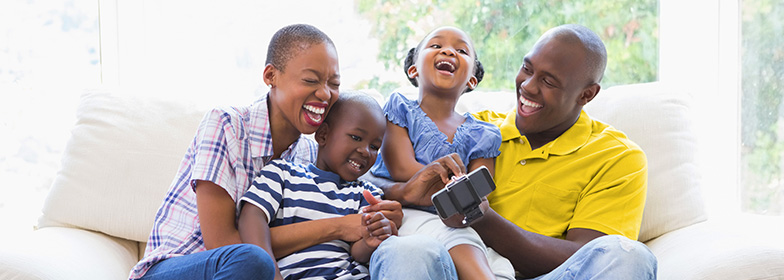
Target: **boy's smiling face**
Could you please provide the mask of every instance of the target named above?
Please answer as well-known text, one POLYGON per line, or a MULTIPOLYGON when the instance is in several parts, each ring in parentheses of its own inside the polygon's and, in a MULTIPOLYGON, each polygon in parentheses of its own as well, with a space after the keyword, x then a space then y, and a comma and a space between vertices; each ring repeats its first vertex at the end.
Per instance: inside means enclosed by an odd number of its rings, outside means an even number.
POLYGON ((434 31, 425 38, 420 45, 415 63, 408 70, 409 78, 417 78, 419 87, 426 91, 434 91, 447 90, 451 92, 456 91, 463 93, 466 87, 474 88, 478 80, 474 77, 475 57, 473 46, 469 38, 462 30, 452 27, 443 27, 434 31))
POLYGON ((386 120, 381 110, 373 111, 364 104, 356 103, 346 104, 329 114, 333 114, 329 123, 324 123, 314 136, 319 144, 319 149, 316 167, 322 170, 338 174, 343 180, 354 181, 369 170, 376 160, 382 142, 386 127, 386 120))
POLYGON ((298 51, 286 64, 285 69, 277 69, 269 64, 264 70, 264 81, 271 86, 272 104, 276 109, 277 115, 271 116, 287 122, 301 133, 306 134, 313 133, 320 126, 329 110, 330 106, 337 100, 340 81, 338 58, 336 50, 330 43, 317 43, 298 51))

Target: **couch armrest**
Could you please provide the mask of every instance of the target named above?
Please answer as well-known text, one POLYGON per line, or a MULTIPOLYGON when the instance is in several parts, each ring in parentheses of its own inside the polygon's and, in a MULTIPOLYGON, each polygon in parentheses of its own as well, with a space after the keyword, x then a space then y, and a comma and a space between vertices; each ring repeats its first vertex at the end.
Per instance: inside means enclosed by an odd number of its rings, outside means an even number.
POLYGON ((658 279, 784 279, 784 243, 779 236, 784 219, 780 217, 767 217, 747 215, 742 215, 737 217, 717 219, 699 223, 667 233, 646 243, 658 259, 658 279))
POLYGON ((20 240, 4 240, 0 250, 0 279, 127 279, 131 268, 138 260, 138 242, 113 237, 100 233, 71 228, 51 227, 37 230, 20 240))

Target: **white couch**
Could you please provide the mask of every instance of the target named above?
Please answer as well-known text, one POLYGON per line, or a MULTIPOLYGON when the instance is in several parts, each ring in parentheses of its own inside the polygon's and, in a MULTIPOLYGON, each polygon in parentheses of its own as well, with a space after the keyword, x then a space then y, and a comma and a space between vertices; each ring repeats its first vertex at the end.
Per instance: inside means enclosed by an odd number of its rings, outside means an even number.
MULTIPOLYGON (((143 253, 156 210, 160 204, 202 116, 207 109, 158 98, 124 96, 102 91, 84 94, 77 112, 77 121, 63 156, 61 169, 57 174, 44 206, 37 230, 22 240, 0 240, 0 279, 124 279, 143 253)), ((612 124, 627 134, 646 151, 649 163, 649 183, 648 196, 639 240, 646 243, 659 259, 659 279, 784 279, 784 250, 779 233, 771 233, 782 226, 782 218, 747 216, 734 219, 707 218, 702 197, 696 155, 699 147, 693 131, 685 92, 667 91, 656 84, 640 84, 606 89, 585 109, 591 115, 612 124)), ((514 93, 476 93, 465 94, 457 108, 462 111, 485 109, 505 110, 515 105, 514 93)))

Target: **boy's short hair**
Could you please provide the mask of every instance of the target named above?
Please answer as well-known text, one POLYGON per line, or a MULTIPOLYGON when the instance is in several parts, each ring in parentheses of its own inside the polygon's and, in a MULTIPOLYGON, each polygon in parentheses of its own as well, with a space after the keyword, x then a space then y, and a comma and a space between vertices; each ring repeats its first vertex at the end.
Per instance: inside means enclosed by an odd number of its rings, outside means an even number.
POLYGON ((314 44, 323 43, 325 42, 334 47, 332 40, 323 32, 314 26, 306 24, 292 24, 279 29, 272 37, 268 46, 266 60, 265 64, 271 64, 280 71, 284 71, 288 61, 295 56, 298 52, 307 48, 314 44))
POLYGON ((369 109, 370 112, 378 114, 382 119, 386 119, 383 110, 378 102, 372 97, 360 91, 340 91, 338 100, 333 104, 324 122, 331 125, 337 120, 339 120, 342 113, 352 108, 348 107, 343 106, 363 106, 369 109))

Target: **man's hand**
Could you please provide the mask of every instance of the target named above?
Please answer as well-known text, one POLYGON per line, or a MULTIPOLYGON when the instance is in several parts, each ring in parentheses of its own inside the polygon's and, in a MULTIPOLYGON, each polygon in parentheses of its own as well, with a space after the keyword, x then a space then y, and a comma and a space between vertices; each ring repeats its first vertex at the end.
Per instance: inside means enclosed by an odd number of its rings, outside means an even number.
POLYGON ((436 160, 427 165, 417 173, 402 186, 402 199, 407 205, 432 206, 431 196, 436 192, 443 188, 445 184, 449 182, 453 176, 463 176, 466 172, 466 168, 459 156, 453 153, 436 160))
POLYGON ((467 227, 483 219, 485 213, 489 210, 489 203, 485 196, 478 208, 482 211, 483 216, 476 219, 468 223, 463 223, 465 216, 459 213, 451 216, 446 219, 442 219, 442 222, 446 225, 450 227, 457 228, 462 228, 467 227))

